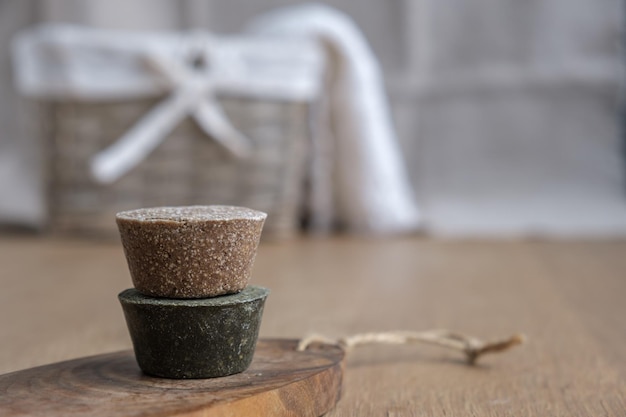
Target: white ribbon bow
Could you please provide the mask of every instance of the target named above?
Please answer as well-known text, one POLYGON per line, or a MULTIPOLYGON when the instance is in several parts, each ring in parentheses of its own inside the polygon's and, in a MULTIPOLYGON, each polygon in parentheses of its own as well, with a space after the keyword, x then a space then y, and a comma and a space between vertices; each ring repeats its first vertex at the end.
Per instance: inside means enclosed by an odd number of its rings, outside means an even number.
POLYGON ((116 181, 147 157, 185 117, 192 116, 204 132, 222 145, 236 157, 244 158, 250 155, 252 148, 251 142, 233 127, 216 100, 213 79, 210 68, 209 48, 204 47, 194 52, 193 60, 199 65, 192 65, 165 58, 157 54, 146 54, 144 60, 148 67, 162 77, 172 94, 151 109, 145 116, 115 143, 92 158, 90 166, 93 177, 101 183, 109 184, 116 181))
POLYGON ((59 25, 46 25, 21 33, 14 41, 17 86, 22 93, 36 98, 72 99, 80 101, 105 101, 159 96, 168 91, 170 95, 153 107, 143 118, 112 145, 94 156, 89 163, 94 180, 105 184, 116 181, 147 157, 185 117, 191 116, 207 134, 237 157, 244 158, 252 152, 252 143, 232 126, 217 102, 216 94, 235 95, 253 98, 310 102, 320 94, 325 58, 319 46, 314 40, 250 36, 215 36, 206 32, 182 33, 151 33, 121 32, 59 25), (193 59, 206 65, 192 65, 193 59))

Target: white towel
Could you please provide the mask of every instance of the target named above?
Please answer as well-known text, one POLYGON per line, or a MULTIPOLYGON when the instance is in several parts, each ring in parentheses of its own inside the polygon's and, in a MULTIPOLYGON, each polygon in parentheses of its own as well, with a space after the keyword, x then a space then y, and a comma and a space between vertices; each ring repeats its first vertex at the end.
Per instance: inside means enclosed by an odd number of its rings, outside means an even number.
MULTIPOLYGON (((313 4, 280 9, 259 17, 252 22, 249 31, 256 34, 280 36, 287 38, 315 39, 327 48, 331 71, 334 76, 328 88, 331 127, 321 132, 330 132, 334 140, 330 150, 322 137, 318 137, 317 149, 312 174, 313 197, 312 206, 318 207, 328 200, 330 192, 334 197, 335 220, 351 231, 370 233, 383 233, 409 231, 418 228, 420 218, 392 125, 379 64, 360 30, 348 16, 327 6, 313 4), (323 175, 325 167, 333 170, 333 176, 323 175), (332 162, 324 161, 327 154, 332 158, 332 162)), ((315 216, 324 214, 313 210, 313 224, 325 222, 315 216)))

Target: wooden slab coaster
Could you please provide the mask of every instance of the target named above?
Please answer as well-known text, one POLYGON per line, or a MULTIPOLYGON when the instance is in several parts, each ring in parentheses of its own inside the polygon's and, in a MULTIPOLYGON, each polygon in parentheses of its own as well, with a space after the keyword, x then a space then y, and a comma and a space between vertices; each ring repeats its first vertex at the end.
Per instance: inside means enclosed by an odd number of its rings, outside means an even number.
POLYGON ((251 367, 242 373, 226 377, 209 379, 178 380, 149 377, 140 371, 131 350, 88 357, 37 367, 0 376, 0 415, 7 417, 20 416, 132 416, 189 417, 212 416, 319 416, 331 410, 340 398, 344 352, 338 347, 327 345, 314 346, 304 351, 296 351, 297 341, 282 339, 259 339, 251 367))

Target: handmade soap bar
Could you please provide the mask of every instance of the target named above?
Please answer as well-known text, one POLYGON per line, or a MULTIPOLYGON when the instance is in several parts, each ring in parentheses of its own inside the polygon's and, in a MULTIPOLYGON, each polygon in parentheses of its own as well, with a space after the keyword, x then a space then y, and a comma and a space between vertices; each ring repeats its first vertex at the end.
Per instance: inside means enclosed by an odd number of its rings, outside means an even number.
POLYGON ((189 300, 155 298, 146 296, 133 289, 124 290, 119 296, 132 340, 138 364, 145 373, 155 376, 180 379, 185 378, 206 378, 230 375, 244 371, 251 363, 257 339, 265 300, 270 291, 261 287, 249 286, 240 293, 210 298, 189 300))
POLYGON ((141 293, 152 296, 184 299, 210 297, 239 292, 247 286, 259 242, 266 214, 252 209, 230 206, 190 206, 186 207, 169 207, 147 208, 117 213, 116 219, 134 287, 141 293))

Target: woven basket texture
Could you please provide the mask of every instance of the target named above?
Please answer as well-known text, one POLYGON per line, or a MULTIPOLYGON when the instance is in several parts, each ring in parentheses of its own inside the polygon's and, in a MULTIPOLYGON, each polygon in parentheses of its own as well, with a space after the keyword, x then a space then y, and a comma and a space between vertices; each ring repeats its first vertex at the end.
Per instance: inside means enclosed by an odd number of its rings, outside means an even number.
POLYGON ((141 207, 220 204, 244 206, 266 212, 268 216, 263 233, 263 239, 280 239, 292 236, 300 229, 300 203, 303 190, 308 139, 308 105, 304 103, 260 100, 228 97, 219 101, 233 125, 253 142, 254 151, 251 157, 243 159, 234 157, 221 145, 201 131, 194 121, 188 117, 140 164, 115 183, 101 186, 90 177, 88 165, 90 157, 114 142, 159 101, 147 99, 112 103, 55 102, 45 104, 48 124, 46 131, 49 148, 49 227, 54 232, 81 234, 109 237, 118 236, 114 217, 117 212, 141 207))

